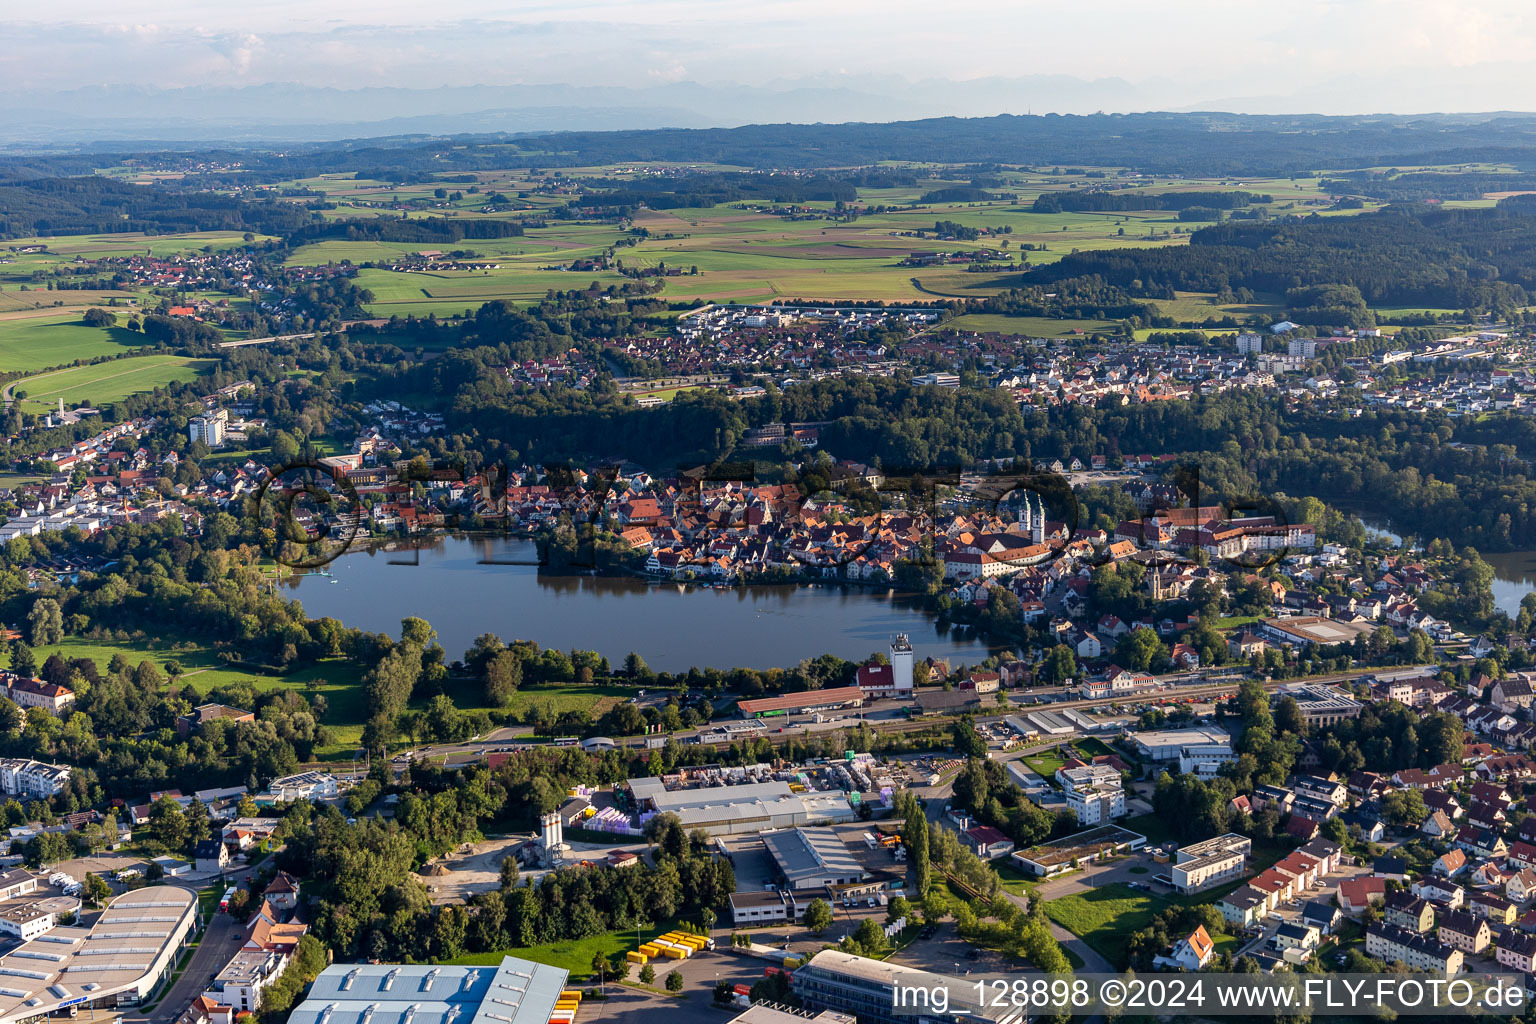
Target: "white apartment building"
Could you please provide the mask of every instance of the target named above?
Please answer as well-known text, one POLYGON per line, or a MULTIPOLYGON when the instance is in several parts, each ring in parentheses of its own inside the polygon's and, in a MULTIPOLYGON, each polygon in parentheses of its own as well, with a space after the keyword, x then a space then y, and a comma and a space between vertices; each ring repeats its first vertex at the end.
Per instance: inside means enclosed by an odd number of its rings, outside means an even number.
POLYGON ((12 758, 0 758, 0 794, 25 798, 46 798, 60 794, 67 785, 71 775, 70 766, 48 764, 28 759, 12 758))
POLYGON ((1085 826, 1102 824, 1124 816, 1126 811, 1122 780, 1119 771, 1108 765, 1087 765, 1078 767, 1057 769, 1056 778, 1063 788, 1068 808, 1077 818, 1079 824, 1085 826))
POLYGON ((1170 875, 1174 888, 1181 893, 1193 893, 1243 874, 1252 844, 1248 838, 1234 833, 1229 833, 1186 846, 1176 851, 1174 864, 1170 866, 1170 875))
POLYGON ((201 441, 211 448, 221 447, 224 442, 229 418, 227 410, 221 408, 194 416, 189 420, 188 429, 190 442, 201 441))

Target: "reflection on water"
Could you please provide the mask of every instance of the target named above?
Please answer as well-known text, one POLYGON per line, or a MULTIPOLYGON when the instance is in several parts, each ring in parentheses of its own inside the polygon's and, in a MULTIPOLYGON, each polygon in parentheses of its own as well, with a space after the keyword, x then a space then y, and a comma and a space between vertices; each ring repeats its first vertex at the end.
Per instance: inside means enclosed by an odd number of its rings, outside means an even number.
POLYGON ((1536 551, 1527 550, 1495 553, 1483 553, 1481 557, 1493 567, 1495 574, 1492 589, 1496 606, 1512 617, 1518 614, 1521 600, 1536 587, 1536 551))
POLYGON ((481 633, 534 641, 545 647, 595 649, 615 663, 634 650, 657 670, 678 671, 694 666, 770 668, 829 653, 854 660, 885 649, 893 633, 908 632, 919 659, 930 656, 972 664, 992 653, 984 642, 957 639, 909 599, 883 591, 825 585, 712 588, 674 583, 655 584, 632 578, 539 575, 532 544, 514 539, 455 537, 411 551, 361 550, 330 563, 331 577, 310 574, 288 583, 311 617, 331 616, 352 627, 398 636, 400 619, 414 614, 430 621, 451 660, 457 660, 481 633))

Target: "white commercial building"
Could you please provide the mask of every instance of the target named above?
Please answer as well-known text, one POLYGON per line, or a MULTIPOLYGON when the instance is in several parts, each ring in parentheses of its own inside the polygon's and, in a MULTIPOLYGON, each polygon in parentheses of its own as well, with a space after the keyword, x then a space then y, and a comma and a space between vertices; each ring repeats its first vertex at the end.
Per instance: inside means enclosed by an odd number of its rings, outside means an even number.
POLYGON ((136 1005, 156 990, 195 931, 198 907, 196 893, 180 887, 160 885, 134 890, 114 898, 89 929, 75 925, 58 927, 18 946, 0 958, 0 1024, 10 1024, 39 1019, 68 1008, 93 1009, 136 1005))
POLYGON ((855 812, 842 791, 794 793, 787 782, 773 781, 686 789, 668 790, 661 779, 648 777, 629 779, 628 787, 642 811, 676 814, 686 829, 700 828, 711 834, 755 833, 765 830, 854 820, 855 812))
POLYGON ((1231 737, 1226 731, 1215 727, 1200 726, 1177 729, 1126 731, 1125 738, 1143 758, 1156 761, 1177 761, 1184 748, 1218 748, 1231 751, 1231 737))
POLYGON ((311 986, 307 999, 293 1010, 289 1018, 290 1024, 527 1024, 549 1024, 569 973, 565 970, 508 956, 497 966, 453 966, 369 964, 337 964, 323 970, 311 986))

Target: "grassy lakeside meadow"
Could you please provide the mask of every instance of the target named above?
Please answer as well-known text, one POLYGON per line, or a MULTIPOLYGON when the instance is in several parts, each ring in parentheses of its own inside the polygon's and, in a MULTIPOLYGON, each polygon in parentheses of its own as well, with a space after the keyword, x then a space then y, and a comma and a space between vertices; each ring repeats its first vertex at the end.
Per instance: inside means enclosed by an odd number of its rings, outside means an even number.
MULTIPOLYGON (((331 658, 292 672, 280 673, 268 667, 225 661, 213 645, 167 638, 96 640, 67 635, 61 642, 36 648, 34 654, 39 665, 55 652, 67 659, 91 658, 103 675, 114 656, 121 653, 132 666, 149 659, 168 677, 167 665, 173 661, 182 667, 176 685, 190 686, 201 696, 230 685, 247 682, 257 691, 294 690, 308 697, 324 696, 328 706, 321 720, 329 732, 329 741, 315 751, 316 762, 348 761, 360 744, 366 713, 361 669, 345 658, 331 658)), ((596 718, 636 692, 632 686, 594 681, 592 685, 562 684, 532 685, 519 690, 507 705, 494 709, 483 701, 474 683, 454 688, 455 704, 462 710, 495 710, 498 718, 519 723, 537 706, 554 715, 584 711, 596 718)), ((408 741, 403 737, 394 745, 407 747, 408 741)))

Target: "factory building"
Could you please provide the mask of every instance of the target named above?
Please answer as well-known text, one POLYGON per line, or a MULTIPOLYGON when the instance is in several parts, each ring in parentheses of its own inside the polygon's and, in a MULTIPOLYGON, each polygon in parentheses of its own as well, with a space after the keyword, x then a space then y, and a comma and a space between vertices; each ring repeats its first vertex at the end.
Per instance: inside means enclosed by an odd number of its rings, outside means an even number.
POLYGON ((198 916, 196 892, 176 886, 155 885, 117 895, 91 927, 61 926, 16 945, 0 959, 0 1024, 37 1020, 69 1008, 94 1009, 137 1005, 158 988, 171 969, 194 932, 198 916))
POLYGON ((565 970, 508 956, 497 966, 454 966, 359 964, 334 965, 323 970, 311 987, 307 999, 292 1011, 289 1024, 518 1024, 549 1024, 569 973, 565 970))
POLYGON ((773 829, 854 820, 855 813, 845 794, 839 791, 794 793, 787 782, 773 781, 669 790, 661 779, 647 777, 630 779, 627 785, 639 811, 676 814, 686 829, 700 828, 711 834, 753 833, 773 829))
POLYGON ((763 833, 761 837, 765 848, 773 859, 779 874, 791 890, 815 889, 852 884, 866 880, 868 874, 833 830, 822 828, 797 828, 763 833))

